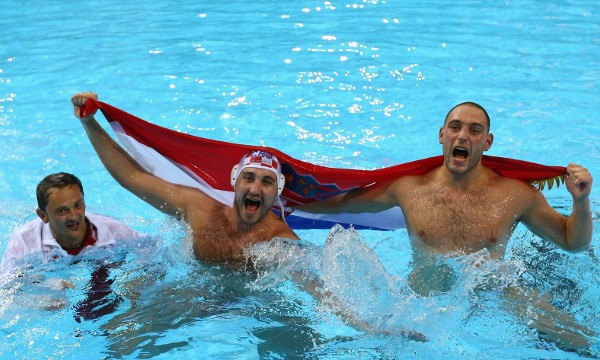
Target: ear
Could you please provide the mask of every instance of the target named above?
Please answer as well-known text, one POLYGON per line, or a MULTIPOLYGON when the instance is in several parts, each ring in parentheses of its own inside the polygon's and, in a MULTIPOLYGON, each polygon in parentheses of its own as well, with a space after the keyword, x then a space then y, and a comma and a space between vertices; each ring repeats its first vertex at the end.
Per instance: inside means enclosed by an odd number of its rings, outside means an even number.
POLYGON ((490 150, 488 149, 492 146, 493 140, 493 135, 492 133, 488 133, 485 148, 484 146, 484 151, 490 150))
POLYGON ((49 221, 49 220, 45 212, 38 208, 37 210, 36 208, 36 212, 38 216, 44 223, 48 223, 49 221))
POLYGON ((443 133, 444 127, 441 127, 439 131, 439 143, 442 144, 443 144, 443 133))

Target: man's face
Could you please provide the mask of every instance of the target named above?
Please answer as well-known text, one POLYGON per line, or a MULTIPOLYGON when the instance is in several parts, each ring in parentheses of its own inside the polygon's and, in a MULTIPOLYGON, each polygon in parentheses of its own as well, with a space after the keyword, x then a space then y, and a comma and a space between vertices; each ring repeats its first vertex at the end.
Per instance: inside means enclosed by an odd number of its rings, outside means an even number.
POLYGON ((277 182, 276 175, 270 170, 248 167, 243 170, 238 177, 235 188, 235 206, 240 219, 244 224, 251 225, 256 224, 266 216, 271 209, 271 207, 277 196, 277 182))
POLYGON ((48 203, 44 211, 38 209, 37 214, 45 223, 49 223, 52 232, 55 238, 60 245, 66 248, 72 248, 80 245, 84 239, 87 226, 85 218, 85 205, 84 198, 79 189, 76 185, 71 185, 61 189, 53 188, 48 199, 48 203))
POLYGON ((483 153, 491 147, 493 140, 493 135, 489 133, 486 117, 483 111, 473 106, 467 105, 462 105, 453 110, 449 115, 439 133, 439 140, 443 147, 443 154, 446 167, 453 173, 458 175, 467 173, 478 165, 483 153))

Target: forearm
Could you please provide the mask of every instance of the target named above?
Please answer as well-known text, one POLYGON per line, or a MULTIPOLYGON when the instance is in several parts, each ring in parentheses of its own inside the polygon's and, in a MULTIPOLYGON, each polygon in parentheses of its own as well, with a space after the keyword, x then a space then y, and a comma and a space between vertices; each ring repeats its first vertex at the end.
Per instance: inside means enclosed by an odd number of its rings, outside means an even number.
POLYGON ((117 181, 125 188, 130 189, 138 174, 146 172, 122 147, 118 145, 112 137, 100 126, 96 120, 92 117, 91 119, 81 120, 83 126, 90 141, 102 163, 111 175, 117 181))
POLYGON ((322 201, 318 201, 296 208, 299 210, 311 213, 331 214, 340 213, 374 213, 386 210, 396 205, 384 188, 372 190, 354 190, 322 201))
POLYGON ((298 210, 304 211, 310 213, 314 213, 327 214, 345 212, 350 212, 351 207, 351 203, 343 201, 347 198, 347 194, 343 194, 326 200, 318 201, 305 205, 297 207, 298 210))
POLYGON ((590 245, 592 236, 593 229, 589 199, 585 197, 585 199, 577 201, 573 203, 573 210, 566 222, 566 243, 569 251, 578 251, 588 249, 590 245))
POLYGON ((590 246, 592 234, 592 222, 589 198, 591 191, 593 180, 592 176, 587 169, 577 164, 570 163, 567 167, 568 176, 566 177, 565 182, 568 190, 573 197, 573 210, 566 222, 566 230, 565 232, 567 249, 573 251, 585 250, 590 246))

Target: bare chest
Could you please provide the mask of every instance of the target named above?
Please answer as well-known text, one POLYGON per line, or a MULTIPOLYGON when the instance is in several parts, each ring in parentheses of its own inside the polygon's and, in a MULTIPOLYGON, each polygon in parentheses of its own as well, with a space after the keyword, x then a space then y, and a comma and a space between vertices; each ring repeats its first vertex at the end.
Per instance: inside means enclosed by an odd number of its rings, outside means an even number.
POLYGON ((267 227, 257 227, 249 230, 241 231, 234 226, 225 216, 213 216, 209 219, 190 219, 189 224, 193 239, 193 247, 196 257, 200 259, 216 261, 242 261, 245 259, 244 250, 258 242, 269 241, 272 237, 267 227))
POLYGON ((472 252, 505 244, 515 227, 519 211, 513 198, 509 195, 488 189, 473 189, 461 192, 439 188, 430 188, 426 190, 417 190, 405 203, 403 207, 409 233, 413 242, 426 246, 440 252, 456 251, 465 252, 472 252))

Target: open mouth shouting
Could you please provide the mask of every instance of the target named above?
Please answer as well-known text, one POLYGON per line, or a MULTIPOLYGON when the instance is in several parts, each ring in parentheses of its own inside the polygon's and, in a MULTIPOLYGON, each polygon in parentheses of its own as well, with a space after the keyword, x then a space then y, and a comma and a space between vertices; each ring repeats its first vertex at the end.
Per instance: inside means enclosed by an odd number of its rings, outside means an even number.
POLYGON ((242 201, 239 203, 238 212, 240 218, 244 223, 249 224, 254 224, 258 222, 265 215, 264 212, 263 201, 261 197, 244 197, 242 201))
POLYGON ((469 152, 467 148, 459 146, 453 148, 452 153, 452 159, 456 162, 462 163, 466 162, 467 159, 469 155, 469 152))
POLYGON ((262 202, 258 199, 250 198, 246 198, 244 201, 244 208, 247 213, 254 214, 258 213, 260 209, 261 205, 262 202))

